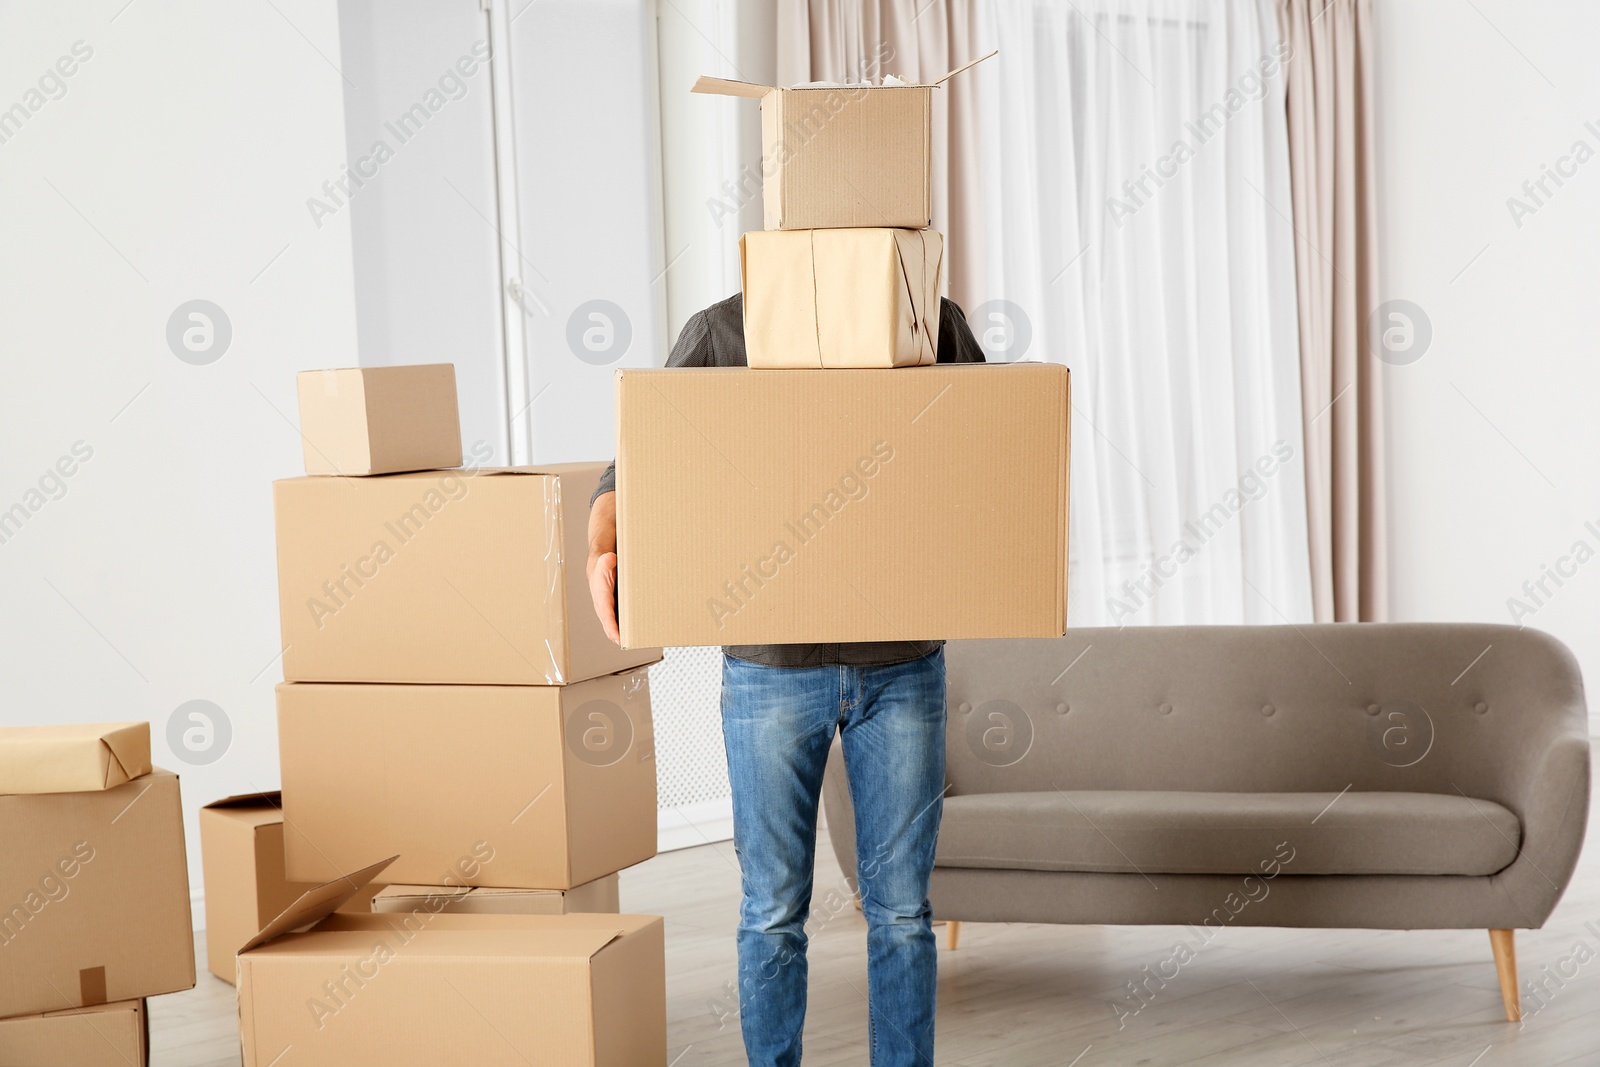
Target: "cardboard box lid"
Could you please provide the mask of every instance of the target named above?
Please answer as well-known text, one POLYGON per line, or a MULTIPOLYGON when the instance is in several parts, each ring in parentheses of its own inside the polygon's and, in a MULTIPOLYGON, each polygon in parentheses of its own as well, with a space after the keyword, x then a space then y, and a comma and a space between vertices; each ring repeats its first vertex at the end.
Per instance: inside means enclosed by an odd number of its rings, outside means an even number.
POLYGON ((392 856, 346 876, 324 883, 306 892, 238 950, 242 954, 267 943, 284 934, 304 929, 326 918, 354 897, 384 869, 399 857, 392 856))
MULTIPOLYGON (((778 91, 779 87, 762 85, 738 80, 700 76, 690 90, 695 93, 752 98, 761 98, 772 92, 778 91)), ((924 83, 907 83, 899 85, 826 85, 818 86, 798 85, 787 88, 798 91, 812 90, 825 91, 847 89, 936 88, 956 75, 998 54, 998 48, 989 53, 952 69, 933 81, 924 83)))
POLYGON ((96 791, 113 788, 152 772, 149 722, 130 722, 0 727, 0 794, 21 794, 96 791))

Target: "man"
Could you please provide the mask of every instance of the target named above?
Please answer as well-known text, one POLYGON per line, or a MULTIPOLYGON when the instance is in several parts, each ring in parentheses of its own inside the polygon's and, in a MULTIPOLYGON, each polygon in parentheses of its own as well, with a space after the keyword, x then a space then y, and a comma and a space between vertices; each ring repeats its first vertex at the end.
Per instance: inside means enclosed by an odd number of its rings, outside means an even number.
MULTIPOLYGON (((748 1061, 755 1067, 798 1066, 807 993, 806 923, 811 899, 818 804, 825 763, 836 728, 841 736, 855 816, 858 891, 868 926, 869 1043, 872 1067, 932 1066, 937 959, 927 896, 944 791, 946 705, 942 641, 803 645, 733 646, 724 649, 721 708, 743 894, 737 938, 740 1017, 748 1061)), ((691 317, 669 357, 668 367, 746 367, 742 295, 735 295, 691 317)), ((614 611, 617 574, 614 463, 592 498, 587 572, 595 608, 610 639, 620 640, 614 611)), ((941 301, 938 362, 983 362, 982 353, 957 304, 941 301)))

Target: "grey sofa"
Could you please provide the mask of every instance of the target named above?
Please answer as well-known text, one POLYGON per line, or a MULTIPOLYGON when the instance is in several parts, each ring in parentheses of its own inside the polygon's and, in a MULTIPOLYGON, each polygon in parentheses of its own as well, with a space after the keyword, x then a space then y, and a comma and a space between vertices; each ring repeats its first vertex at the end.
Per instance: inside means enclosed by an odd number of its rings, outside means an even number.
MULTIPOLYGON (((1366 624, 1247 627, 1082 629, 1061 640, 964 641, 948 643, 947 794, 930 894, 936 918, 958 921, 1080 924, 1185 924, 1344 928, 1489 930, 1508 1019, 1520 1018, 1512 931, 1541 927, 1569 882, 1584 838, 1590 773, 1588 727, 1579 669, 1565 646, 1541 632, 1492 625, 1366 624)), ((842 869, 854 872, 854 826, 840 749, 836 742, 823 789, 827 823, 842 869)))

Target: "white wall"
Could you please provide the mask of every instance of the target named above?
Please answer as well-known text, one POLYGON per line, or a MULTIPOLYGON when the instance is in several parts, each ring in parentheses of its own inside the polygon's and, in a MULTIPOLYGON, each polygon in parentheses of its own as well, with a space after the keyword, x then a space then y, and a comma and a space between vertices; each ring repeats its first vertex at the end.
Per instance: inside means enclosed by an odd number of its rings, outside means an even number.
POLYGON ((1600 301, 1600 72, 1590 52, 1600 33, 1600 8, 1576 1, 1532 5, 1503 0, 1414 0, 1375 4, 1383 297, 1415 301, 1432 321, 1432 346, 1413 364, 1389 368, 1393 614, 1402 619, 1513 621, 1510 597, 1534 610, 1515 621, 1554 633, 1574 649, 1592 682, 1600 675, 1600 561, 1561 565, 1573 575, 1537 602, 1522 589, 1584 542, 1590 554, 1600 551, 1600 301), (1562 164, 1572 175, 1538 206, 1522 187, 1567 156, 1581 140, 1588 162, 1562 164), (1536 210, 1516 221, 1506 201, 1513 196, 1536 210))
POLYGON ((0 603, 4 603, 1 724, 149 719, 158 763, 182 772, 194 888, 198 889, 197 807, 224 794, 278 785, 273 687, 280 678, 270 482, 300 469, 293 382, 296 369, 355 362, 349 228, 342 215, 316 230, 304 202, 344 159, 339 49, 334 0, 276 0, 274 5, 106 0, 93 3, 0 5, 0 109, 11 107, 80 39, 93 54, 0 148, 0 357, 0 511, 33 498, 42 505, 0 547, 0 603), (216 303, 231 321, 231 345, 209 366, 183 363, 167 346, 167 319, 180 304, 199 297, 216 303), (232 742, 220 760, 202 767, 169 749, 164 730, 176 707, 192 698, 213 701, 232 724, 232 742), (79 442, 92 451, 54 499, 28 497, 46 471, 79 442))

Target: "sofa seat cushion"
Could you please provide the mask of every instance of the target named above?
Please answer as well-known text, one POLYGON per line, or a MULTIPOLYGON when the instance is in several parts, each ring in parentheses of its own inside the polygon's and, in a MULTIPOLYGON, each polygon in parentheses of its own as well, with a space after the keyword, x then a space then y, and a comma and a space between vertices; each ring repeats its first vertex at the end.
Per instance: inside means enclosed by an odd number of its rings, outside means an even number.
POLYGON ((1522 831, 1517 816, 1498 803, 1456 795, 1398 792, 1237 793, 1121 790, 1029 792, 951 796, 945 801, 935 864, 942 867, 1157 874, 1490 875, 1509 865, 1517 855, 1522 831))

